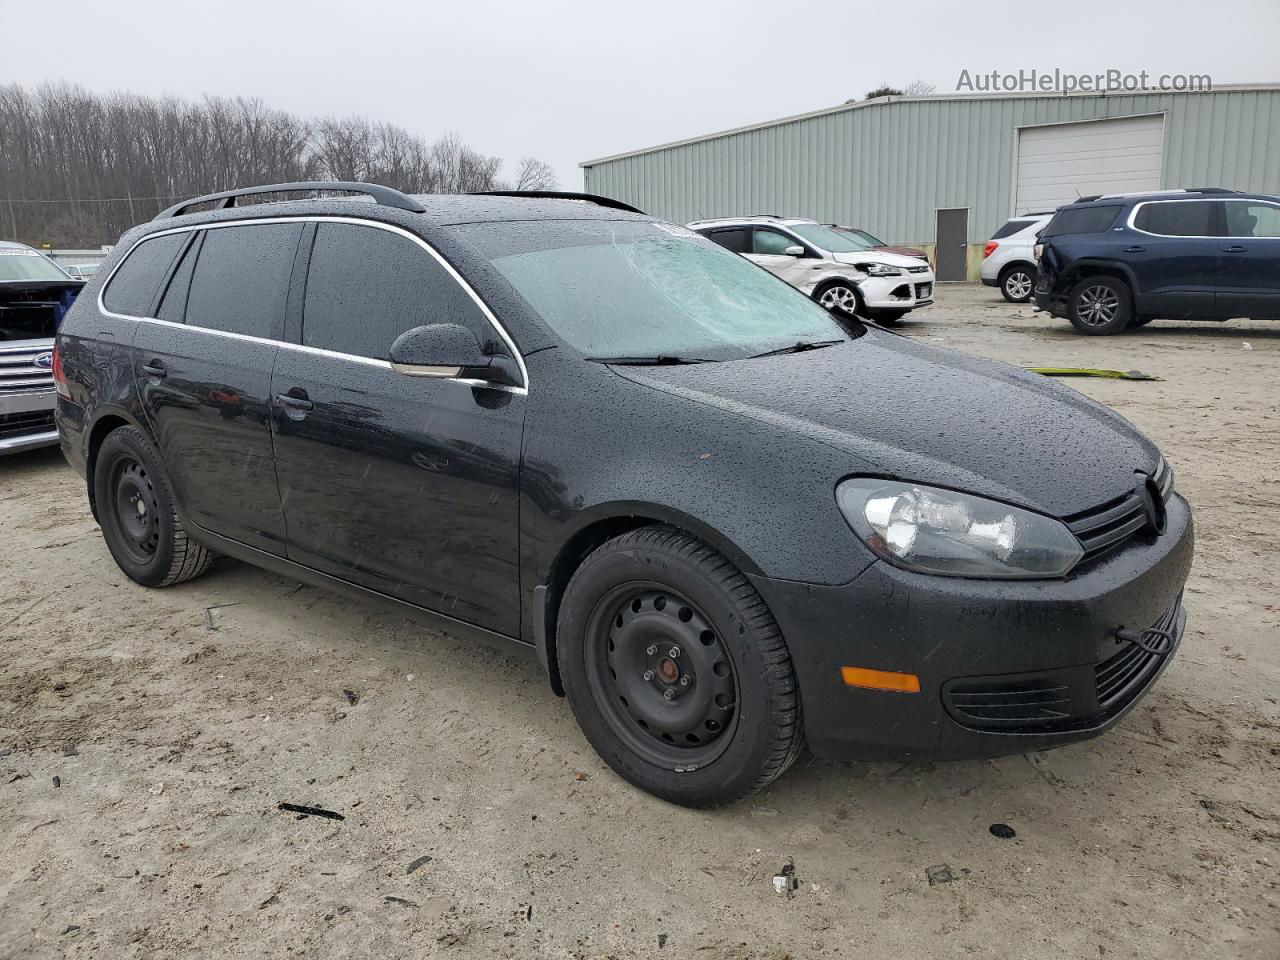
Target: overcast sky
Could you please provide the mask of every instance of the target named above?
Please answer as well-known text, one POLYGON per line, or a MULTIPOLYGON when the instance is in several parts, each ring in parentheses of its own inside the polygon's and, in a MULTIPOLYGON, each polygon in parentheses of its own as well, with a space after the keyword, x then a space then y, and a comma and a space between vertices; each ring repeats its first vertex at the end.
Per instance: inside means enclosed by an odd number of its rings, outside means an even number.
POLYGON ((1216 84, 1279 81, 1280 2, 1272 0, 1207 4, 1076 0, 1070 3, 842 2, 682 0, 678 2, 531 0, 498 2, 221 0, 189 14, 180 0, 130 0, 126 3, 0 0, 4 42, 0 82, 70 80, 98 91, 259 96, 271 105, 309 115, 359 114, 395 123, 430 139, 450 130, 479 150, 511 161, 529 154, 552 163, 565 189, 580 189, 582 160, 842 103, 884 82, 901 85, 920 78, 952 93, 961 72, 1039 70, 1209 73, 1216 84))

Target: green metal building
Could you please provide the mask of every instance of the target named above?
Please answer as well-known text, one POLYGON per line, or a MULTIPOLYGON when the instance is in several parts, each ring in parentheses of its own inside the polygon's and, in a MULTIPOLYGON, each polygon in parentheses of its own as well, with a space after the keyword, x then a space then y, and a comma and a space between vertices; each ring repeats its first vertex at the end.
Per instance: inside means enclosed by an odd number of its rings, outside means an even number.
POLYGON ((939 266, 939 279, 975 279, 984 242, 1010 215, 1051 209, 1082 195, 1206 185, 1280 195, 1280 84, 1219 86, 1211 91, 1108 94, 931 95, 862 101, 583 162, 585 191, 623 200, 671 221, 770 213, 862 227, 888 243, 905 243, 950 251, 939 266))

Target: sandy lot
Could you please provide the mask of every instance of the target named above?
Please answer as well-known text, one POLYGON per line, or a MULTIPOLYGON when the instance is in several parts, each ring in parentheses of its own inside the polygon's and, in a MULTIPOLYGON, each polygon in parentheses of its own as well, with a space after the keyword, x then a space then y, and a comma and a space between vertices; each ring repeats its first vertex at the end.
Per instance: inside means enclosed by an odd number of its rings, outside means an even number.
POLYGON ((981 288, 954 288, 902 329, 912 336, 1017 363, 1139 368, 1162 382, 1073 381, 1147 430, 1177 469, 1178 486, 1197 509, 1198 551, 1186 598, 1190 625, 1181 653, 1154 692, 1108 737, 1051 753, 986 762, 928 765, 835 764, 806 757, 764 794, 723 812, 693 812, 666 805, 626 786, 598 761, 532 661, 501 656, 231 561, 191 584, 157 592, 132 585, 109 559, 77 479, 53 451, 0 462, 0 958, 89 957, 754 957, 1280 957, 1280 324, 1156 324, 1119 338, 1087 339, 981 288), (792 857, 801 885, 790 900, 774 893, 769 878, 792 857), (279 812, 281 800, 343 812, 344 822, 279 812), (929 885, 925 869, 948 864, 953 881, 929 885), (991 824, 1009 823, 1017 838, 996 839, 991 824))

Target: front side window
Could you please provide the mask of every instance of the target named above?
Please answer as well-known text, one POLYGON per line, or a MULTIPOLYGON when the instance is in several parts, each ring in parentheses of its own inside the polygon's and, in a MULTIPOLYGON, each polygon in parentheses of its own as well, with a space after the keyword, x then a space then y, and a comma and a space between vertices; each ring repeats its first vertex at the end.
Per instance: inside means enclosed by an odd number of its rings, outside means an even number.
POLYGON ((277 327, 282 320, 289 281, 302 228, 302 224, 274 223, 207 229, 190 283, 185 319, 188 325, 263 338, 278 337, 277 327))
POLYGON ((1078 234, 1091 234, 1106 231, 1112 226, 1121 208, 1118 204, 1092 207, 1069 207, 1059 210, 1044 228, 1040 235, 1042 239, 1063 235, 1078 234))
POLYGON ((406 237, 374 227, 339 223, 320 223, 312 251, 304 302, 302 344, 368 358, 387 359, 392 342, 403 332, 417 326, 436 323, 457 323, 470 327, 482 340, 492 338, 493 330, 471 296, 426 250, 406 237))
POLYGON ((759 255, 784 255, 787 248, 799 245, 794 238, 774 230, 756 227, 753 232, 753 238, 752 253, 759 255))
POLYGON ((519 223, 488 223, 459 226, 458 231, 482 252, 559 337, 588 358, 675 355, 715 360, 737 359, 802 341, 838 341, 851 339, 822 307, 766 271, 693 232, 666 224, 630 221, 543 221, 519 223))
POLYGON ((187 238, 186 233, 177 233, 143 240, 133 247, 109 281, 103 293, 103 303, 110 312, 135 317, 151 316, 151 309, 160 286, 175 256, 187 238))
POLYGON ((1236 238, 1280 238, 1280 206, 1255 201, 1233 200, 1225 202, 1226 236, 1236 238))
POLYGON ((1215 203, 1210 201, 1166 201, 1142 204, 1133 220, 1134 228, 1153 234, 1175 237, 1208 237, 1214 235, 1213 222, 1215 203))

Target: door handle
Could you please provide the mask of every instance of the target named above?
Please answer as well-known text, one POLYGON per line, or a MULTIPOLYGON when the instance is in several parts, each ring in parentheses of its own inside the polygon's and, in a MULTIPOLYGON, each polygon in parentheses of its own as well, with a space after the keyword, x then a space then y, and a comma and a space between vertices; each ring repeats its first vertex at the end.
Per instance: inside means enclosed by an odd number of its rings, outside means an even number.
POLYGON ((1124 249, 1124 253, 1136 253, 1145 252, 1145 247, 1141 245, 1133 245, 1124 249))
POLYGON ((168 374, 161 362, 156 359, 142 365, 141 369, 147 376, 157 378, 163 378, 168 374))
POLYGON ((1247 247, 1240 245, 1233 245, 1231 246, 1223 247, 1221 252, 1232 253, 1242 253, 1247 252, 1247 247))
POLYGON ((304 395, 300 396, 288 394, 277 394, 275 400, 283 406, 292 410, 303 411, 311 411, 315 405, 307 398, 304 391, 298 391, 304 395))

